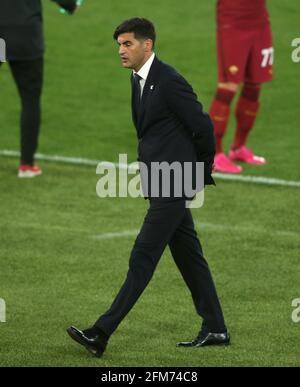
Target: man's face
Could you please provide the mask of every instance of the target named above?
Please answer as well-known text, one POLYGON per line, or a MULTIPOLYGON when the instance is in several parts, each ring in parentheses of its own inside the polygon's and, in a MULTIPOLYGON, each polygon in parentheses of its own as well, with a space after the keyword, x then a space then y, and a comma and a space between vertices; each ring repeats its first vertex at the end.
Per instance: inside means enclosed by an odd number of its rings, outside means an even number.
POLYGON ((148 39, 149 40, 136 40, 134 33, 130 32, 119 35, 117 41, 119 45, 119 54, 121 58, 123 67, 126 68, 133 69, 138 72, 143 65, 144 65, 151 55, 152 51, 152 41, 148 39))

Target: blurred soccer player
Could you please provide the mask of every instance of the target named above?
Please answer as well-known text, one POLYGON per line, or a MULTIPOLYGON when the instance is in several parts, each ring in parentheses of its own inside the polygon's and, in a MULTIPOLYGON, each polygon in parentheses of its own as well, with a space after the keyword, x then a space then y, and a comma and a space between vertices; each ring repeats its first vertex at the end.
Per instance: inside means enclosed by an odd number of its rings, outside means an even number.
MULTIPOLYGON (((40 167, 34 164, 34 155, 37 149, 41 115, 40 103, 43 81, 43 65, 44 47, 42 9, 41 0, 0 0, 0 38, 4 39, 6 43, 6 56, 20 95, 22 108, 20 121, 21 129, 21 157, 18 177, 33 177, 41 174, 42 172, 40 167)), ((56 2, 69 13, 73 13, 76 8, 76 0, 51 0, 56 2)))
POLYGON ((218 0, 217 7, 217 43, 218 65, 218 86, 216 94, 210 108, 210 115, 214 123, 216 142, 215 170, 224 173, 238 173, 242 172, 242 167, 235 164, 235 160, 251 164, 261 165, 266 163, 266 159, 254 155, 252 151, 245 146, 249 134, 254 125, 259 107, 259 99, 262 83, 272 80, 272 68, 274 51, 272 45, 272 38, 270 22, 265 0, 218 0), (242 84, 241 92, 237 104, 235 113, 237 124, 235 136, 228 156, 224 153, 222 143, 226 130, 230 113, 230 106, 240 84, 242 84))

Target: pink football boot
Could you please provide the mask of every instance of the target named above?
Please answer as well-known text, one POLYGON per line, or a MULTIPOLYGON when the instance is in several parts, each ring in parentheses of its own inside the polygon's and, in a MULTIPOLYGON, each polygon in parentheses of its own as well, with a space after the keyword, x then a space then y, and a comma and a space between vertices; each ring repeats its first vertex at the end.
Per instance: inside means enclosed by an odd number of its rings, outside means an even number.
POLYGON ((235 164, 223 153, 219 153, 215 155, 214 164, 214 172, 228 173, 233 174, 237 174, 242 172, 242 167, 239 166, 235 164))
POLYGON ((229 157, 231 161, 240 161, 249 164, 258 165, 262 165, 266 164, 266 162, 265 158, 254 155, 254 152, 244 146, 241 147, 235 150, 231 150, 229 154, 229 157))

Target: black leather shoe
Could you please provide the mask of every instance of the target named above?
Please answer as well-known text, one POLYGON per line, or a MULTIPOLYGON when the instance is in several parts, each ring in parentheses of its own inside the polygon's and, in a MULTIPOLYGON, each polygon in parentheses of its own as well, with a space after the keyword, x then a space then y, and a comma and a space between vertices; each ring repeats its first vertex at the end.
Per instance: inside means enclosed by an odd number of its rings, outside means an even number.
POLYGON ((219 333, 209 333, 201 332, 200 330, 200 332, 196 339, 192 341, 188 342, 181 342, 177 343, 177 347, 202 347, 212 345, 229 345, 230 343, 230 336, 229 332, 219 333))
POLYGON ((108 336, 98 328, 90 328, 86 330, 82 331, 73 326, 72 326, 67 329, 67 333, 68 333, 70 337, 78 343, 82 345, 90 352, 95 356, 100 358, 104 352, 107 346, 108 336))

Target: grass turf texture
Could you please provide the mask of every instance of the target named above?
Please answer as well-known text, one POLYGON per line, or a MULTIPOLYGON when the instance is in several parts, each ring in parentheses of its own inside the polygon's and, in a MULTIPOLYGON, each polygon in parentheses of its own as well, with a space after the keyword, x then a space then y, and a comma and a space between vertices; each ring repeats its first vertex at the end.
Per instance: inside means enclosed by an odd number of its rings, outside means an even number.
MULTIPOLYGON (((125 277, 134 236, 99 240, 93 237, 103 233, 139 229, 148 204, 144 200, 120 199, 99 200, 94 193, 97 179, 94 169, 41 162, 45 175, 33 181, 16 180, 16 160, 0 158, 1 201, 0 252, 1 267, 0 296, 7 302, 7 323, 0 323, 0 365, 39 365, 168 366, 241 365, 300 365, 300 351, 297 345, 300 325, 291 322, 291 301, 299 296, 299 189, 258 186, 220 181, 216 188, 207 189, 204 209, 194 211, 198 231, 214 275, 228 324, 233 336, 233 345, 228 348, 211 348, 190 351, 175 348, 176 341, 193 337, 199 328, 199 322, 193 308, 192 302, 168 251, 163 256, 153 279, 140 300, 112 338, 105 356, 100 361, 93 358, 66 336, 65 328, 72 323, 84 328, 109 306, 125 277)), ((194 86, 207 111, 216 82, 214 2, 190 0, 183 3, 172 0, 123 3, 109 0, 87 3, 75 17, 60 16, 53 4, 45 2, 45 27, 47 46, 42 131, 39 152, 118 161, 118 153, 128 153, 131 162, 136 159, 136 140, 130 117, 129 71, 121 70, 116 47, 111 38, 114 27, 127 16, 144 15, 156 22, 158 33, 157 53, 165 61, 175 65, 194 86)), ((264 87, 261 112, 249 144, 259 153, 266 156, 270 163, 264 168, 246 167, 245 174, 299 180, 299 143, 297 102, 299 95, 299 65, 291 62, 291 40, 298 36, 298 17, 300 6, 296 0, 283 5, 279 0, 273 0, 269 5, 273 27, 276 53, 275 80, 264 87)), ((0 149, 18 149, 19 140, 17 95, 7 67, 2 65, 0 73, 2 95, 0 149)), ((228 148, 235 127, 232 119, 225 144, 228 148)))

